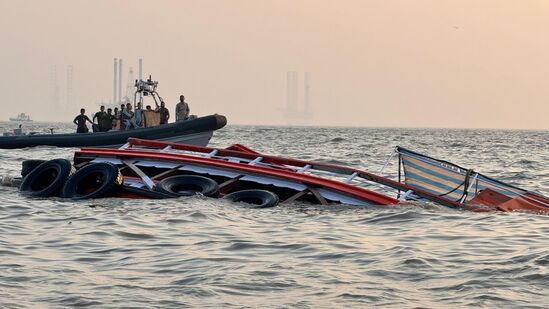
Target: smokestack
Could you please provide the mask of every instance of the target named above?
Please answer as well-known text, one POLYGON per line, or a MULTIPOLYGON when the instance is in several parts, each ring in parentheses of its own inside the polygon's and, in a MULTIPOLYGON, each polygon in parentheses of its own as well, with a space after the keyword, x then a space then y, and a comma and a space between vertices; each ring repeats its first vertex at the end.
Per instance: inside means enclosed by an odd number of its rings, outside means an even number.
POLYGON ((127 78, 126 95, 128 98, 132 98, 133 94, 134 84, 135 82, 133 72, 133 68, 131 67, 130 66, 127 78))
POLYGON ((66 93, 67 91, 66 98, 66 104, 69 109, 70 109, 74 106, 72 106, 73 102, 73 66, 68 64, 67 69, 67 84, 66 93))
POLYGON ((310 105, 309 104, 309 89, 310 91, 309 82, 309 72, 305 72, 304 75, 304 110, 305 112, 309 112, 310 105))
POLYGON ((59 92, 59 88, 57 76, 57 66, 53 65, 51 69, 51 73, 52 91, 52 102, 54 106, 55 110, 60 108, 59 103, 59 96, 60 98, 59 92))
POLYGON ((117 104, 117 69, 118 67, 117 62, 117 58, 114 58, 114 72, 113 89, 113 98, 112 102, 113 104, 117 104))
POLYGON ((293 113, 297 110, 298 96, 298 72, 292 71, 288 72, 287 73, 287 109, 288 113, 293 113))
POLYGON ((143 63, 143 59, 141 58, 139 58, 139 79, 142 80, 142 75, 143 63))
POLYGON ((289 112, 291 108, 291 94, 290 96, 291 88, 291 73, 289 70, 287 73, 287 101, 286 112, 289 112))
POLYGON ((119 70, 118 75, 119 73, 118 82, 118 101, 120 104, 122 97, 121 98, 122 91, 122 72, 123 68, 122 59, 119 59, 119 70))

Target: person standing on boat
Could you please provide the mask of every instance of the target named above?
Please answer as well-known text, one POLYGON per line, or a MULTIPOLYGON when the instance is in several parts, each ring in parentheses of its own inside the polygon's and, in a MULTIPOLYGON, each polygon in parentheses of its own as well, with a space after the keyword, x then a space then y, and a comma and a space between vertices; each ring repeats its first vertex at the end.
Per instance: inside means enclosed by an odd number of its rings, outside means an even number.
POLYGON ((101 119, 100 123, 100 127, 104 133, 105 132, 111 130, 113 126, 113 122, 114 116, 112 113, 112 109, 108 107, 107 112, 101 119))
POLYGON ((142 127, 143 125, 143 111, 142 107, 141 102, 137 102, 137 107, 134 113, 133 118, 133 122, 135 125, 135 127, 142 127))
POLYGON ((117 129, 121 128, 120 127, 119 123, 120 117, 120 115, 118 111, 118 107, 115 107, 114 112, 112 123, 112 128, 117 129))
POLYGON ((125 104, 121 104, 119 112, 118 126, 119 130, 123 130, 125 129, 124 118, 123 113, 124 115, 125 108, 125 104))
POLYGON ((185 102, 185 98, 184 95, 180 95, 180 101, 176 106, 176 121, 181 121, 188 120, 190 111, 188 103, 185 102))
POLYGON ((132 107, 131 103, 126 103, 126 108, 122 111, 121 122, 121 130, 125 130, 133 128, 137 127, 136 126, 136 125, 133 118, 134 117, 134 113, 132 111, 132 107))
POLYGON ((103 127, 103 119, 107 114, 105 111, 105 106, 102 105, 100 108, 100 111, 95 113, 92 119, 92 123, 93 121, 94 125, 97 118, 97 125, 99 130, 97 131, 102 132, 106 130, 103 127))
POLYGON ((169 111, 165 106, 165 104, 162 100, 160 105, 161 106, 157 108, 157 111, 160 115, 160 125, 165 124, 167 124, 170 116, 169 111))
POLYGON ((85 114, 85 110, 83 107, 80 111, 80 115, 77 115, 73 121, 73 123, 77 125, 77 133, 88 133, 89 131, 88 126, 87 128, 86 121, 87 121, 93 125, 94 124, 85 114))

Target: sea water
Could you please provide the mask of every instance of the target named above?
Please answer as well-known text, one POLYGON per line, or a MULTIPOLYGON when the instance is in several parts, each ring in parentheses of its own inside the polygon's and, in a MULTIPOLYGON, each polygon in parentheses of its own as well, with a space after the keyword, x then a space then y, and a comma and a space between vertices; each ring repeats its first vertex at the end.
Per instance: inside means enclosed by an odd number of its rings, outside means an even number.
MULTIPOLYGON (((546 308, 549 304, 549 216, 524 213, 473 213, 430 204, 410 204, 389 207, 313 206, 295 203, 268 209, 249 209, 221 200, 199 197, 164 200, 99 199, 79 202, 60 199, 32 199, 21 196, 14 188, 0 187, 0 308, 50 307, 139 308, 365 308, 375 307, 400 308, 546 308)), ((422 129, 229 126, 214 134, 211 145, 225 147, 233 143, 241 143, 263 153, 342 164, 375 172, 379 171, 396 145, 450 161, 522 187, 549 195, 549 131, 531 131, 422 129)), ((72 158, 75 149, 39 147, 31 149, 0 150, 0 174, 18 175, 22 160, 29 159, 72 158)), ((33 124, 35 130, 71 130, 70 125, 33 124)), ((395 176, 397 167, 395 159, 383 172, 395 176)))

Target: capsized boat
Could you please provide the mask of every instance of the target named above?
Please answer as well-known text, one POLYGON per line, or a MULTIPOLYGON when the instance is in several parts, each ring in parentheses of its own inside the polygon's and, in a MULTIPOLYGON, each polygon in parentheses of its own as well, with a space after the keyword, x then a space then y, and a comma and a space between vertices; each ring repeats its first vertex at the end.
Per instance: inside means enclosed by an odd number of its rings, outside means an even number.
POLYGON ((132 198, 162 198, 192 195, 199 192, 207 196, 228 198, 232 201, 242 201, 267 207, 296 201, 324 205, 336 203, 361 206, 379 205, 384 206, 397 205, 410 200, 426 200, 442 205, 472 211, 530 211, 540 213, 549 213, 549 198, 496 180, 479 173, 399 147, 395 148, 392 158, 398 154, 399 162, 399 174, 396 180, 354 168, 331 164, 266 155, 239 144, 224 148, 214 148, 160 141, 131 138, 119 149, 85 147, 74 153, 74 166, 78 171, 69 178, 72 163, 65 160, 52 160, 33 168, 23 166, 27 173, 31 171, 23 180, 20 189, 23 193, 42 197, 54 195, 58 192, 62 197, 80 199, 108 196, 132 198))
MULTIPOLYGON (((74 154, 74 164, 77 168, 98 163, 106 163, 116 165, 122 174, 124 187, 155 191, 160 187, 165 189, 163 182, 179 175, 208 177, 218 185, 217 191, 222 196, 245 190, 256 189, 271 192, 283 203, 301 200, 317 204, 342 203, 352 205, 390 205, 400 203, 396 199, 351 183, 352 178, 347 170, 341 171, 329 165, 260 154, 242 145, 236 144, 226 149, 205 147, 158 141, 130 138, 127 144, 117 149, 95 148, 83 148, 74 154), (337 180, 321 176, 325 172, 348 179, 337 180)), ((135 194, 128 195, 122 192, 122 196, 131 197, 140 196, 135 194)), ((176 184, 180 190, 185 186, 176 184)))
POLYGON ((124 186, 155 191, 158 184, 167 178, 179 175, 193 175, 211 178, 219 187, 219 191, 222 196, 239 190, 250 189, 266 190, 277 195, 282 203, 286 203, 298 200, 319 204, 341 203, 352 205, 396 205, 408 200, 425 200, 450 207, 473 211, 520 211, 549 212, 549 199, 543 196, 491 178, 470 169, 465 169, 449 162, 435 159, 400 147, 395 148, 394 155, 399 154, 399 175, 397 180, 392 179, 354 168, 331 164, 265 155, 239 144, 232 145, 228 148, 213 148, 131 138, 124 146, 118 149, 83 148, 75 153, 74 164, 78 167, 96 163, 109 163, 118 166, 124 179, 124 186))

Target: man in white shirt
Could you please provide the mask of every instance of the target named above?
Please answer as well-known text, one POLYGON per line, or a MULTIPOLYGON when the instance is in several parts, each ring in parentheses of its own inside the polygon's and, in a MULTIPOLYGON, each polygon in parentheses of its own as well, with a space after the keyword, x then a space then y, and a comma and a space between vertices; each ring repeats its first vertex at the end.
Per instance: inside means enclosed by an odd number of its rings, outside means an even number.
POLYGON ((142 127, 143 125, 143 110, 141 104, 141 102, 137 102, 137 107, 135 111, 133 116, 133 120, 135 127, 142 127))

